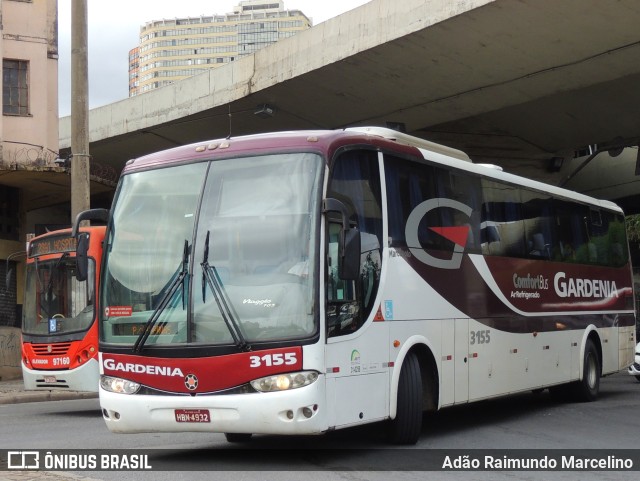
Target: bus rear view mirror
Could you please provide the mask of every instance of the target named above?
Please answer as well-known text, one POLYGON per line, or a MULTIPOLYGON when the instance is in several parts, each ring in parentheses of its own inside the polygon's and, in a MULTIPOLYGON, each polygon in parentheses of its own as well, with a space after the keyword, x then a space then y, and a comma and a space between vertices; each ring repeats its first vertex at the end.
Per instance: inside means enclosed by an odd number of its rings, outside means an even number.
POLYGON ((76 280, 83 281, 87 280, 88 272, 88 263, 89 235, 86 233, 80 233, 81 222, 89 220, 95 220, 107 223, 109 219, 109 210, 99 208, 82 211, 77 215, 72 227, 72 237, 77 238, 76 251, 76 280))
POLYGON ((89 220, 95 220, 107 223, 109 219, 109 211, 106 209, 98 208, 82 211, 77 215, 72 227, 72 237, 77 237, 81 226, 81 222, 89 220))
POLYGON ((88 259, 89 237, 88 233, 82 233, 77 237, 76 256, 76 279, 79 281, 83 281, 87 280, 88 274, 88 259))

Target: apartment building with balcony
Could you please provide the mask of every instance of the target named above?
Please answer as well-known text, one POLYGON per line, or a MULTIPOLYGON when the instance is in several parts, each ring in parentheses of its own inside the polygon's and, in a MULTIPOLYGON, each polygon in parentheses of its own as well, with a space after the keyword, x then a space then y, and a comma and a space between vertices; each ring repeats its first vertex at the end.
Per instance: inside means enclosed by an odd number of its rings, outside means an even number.
POLYGON ((140 44, 129 52, 129 97, 133 96, 200 73, 211 68, 217 68, 311 27, 311 21, 300 10, 286 10, 283 0, 247 0, 234 7, 233 13, 195 17, 190 17, 149 21, 140 29, 140 44))

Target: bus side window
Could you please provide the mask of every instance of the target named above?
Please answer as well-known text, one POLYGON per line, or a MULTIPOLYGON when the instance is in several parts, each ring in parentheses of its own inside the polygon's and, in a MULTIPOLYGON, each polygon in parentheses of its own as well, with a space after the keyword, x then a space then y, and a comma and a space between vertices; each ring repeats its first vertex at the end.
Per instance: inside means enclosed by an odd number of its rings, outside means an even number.
POLYGON ((554 218, 553 202, 551 196, 546 194, 527 189, 522 189, 521 192, 523 220, 525 231, 525 239, 527 244, 526 251, 528 257, 535 259, 550 259, 556 255, 554 248, 558 245, 557 234, 555 227, 554 218))
POLYGON ((558 199, 554 199, 554 206, 556 218, 555 227, 558 240, 558 255, 555 256, 556 260, 573 263, 587 263, 589 257, 588 252, 588 232, 585 224, 586 210, 586 206, 558 199))
MULTIPOLYGON (((480 253, 480 217, 482 205, 480 178, 463 173, 448 170, 441 168, 435 168, 435 173, 437 197, 457 201, 472 209, 469 216, 457 209, 444 206, 440 207, 439 212, 441 217, 440 226, 468 226, 469 230, 465 250, 471 253, 480 253)), ((448 241, 443 249, 450 251, 451 247, 448 241)))
POLYGON ((626 234, 623 216, 606 211, 597 210, 592 208, 590 214, 591 219, 590 228, 590 240, 594 254, 592 257, 594 262, 600 265, 615 267, 619 267, 623 266, 627 263, 628 255, 626 239, 626 234))
POLYGON ((526 258, 525 235, 520 190, 516 187, 486 179, 482 179, 483 201, 481 225, 482 239, 482 252, 486 255, 491 255, 526 258))

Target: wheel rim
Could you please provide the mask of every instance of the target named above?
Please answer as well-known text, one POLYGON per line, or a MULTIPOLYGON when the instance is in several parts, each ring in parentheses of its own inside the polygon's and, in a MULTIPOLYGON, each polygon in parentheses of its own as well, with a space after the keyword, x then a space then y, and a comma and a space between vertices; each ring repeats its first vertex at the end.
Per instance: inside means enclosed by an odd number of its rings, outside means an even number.
POLYGON ((597 369, 596 365, 595 356, 591 353, 589 353, 587 360, 586 366, 587 370, 585 377, 589 388, 593 390, 596 386, 597 380, 597 369))

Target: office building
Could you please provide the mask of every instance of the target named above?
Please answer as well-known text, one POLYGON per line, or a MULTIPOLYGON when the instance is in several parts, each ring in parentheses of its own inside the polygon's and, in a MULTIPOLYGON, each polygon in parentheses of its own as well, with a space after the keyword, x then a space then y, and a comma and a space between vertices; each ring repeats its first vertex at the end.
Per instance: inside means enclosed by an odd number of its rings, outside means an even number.
POLYGON ((157 20, 148 22, 140 28, 140 45, 129 52, 129 96, 131 97, 194 75, 209 69, 219 67, 251 54, 260 49, 311 27, 311 22, 300 10, 285 10, 283 0, 244 0, 229 14, 157 20))

